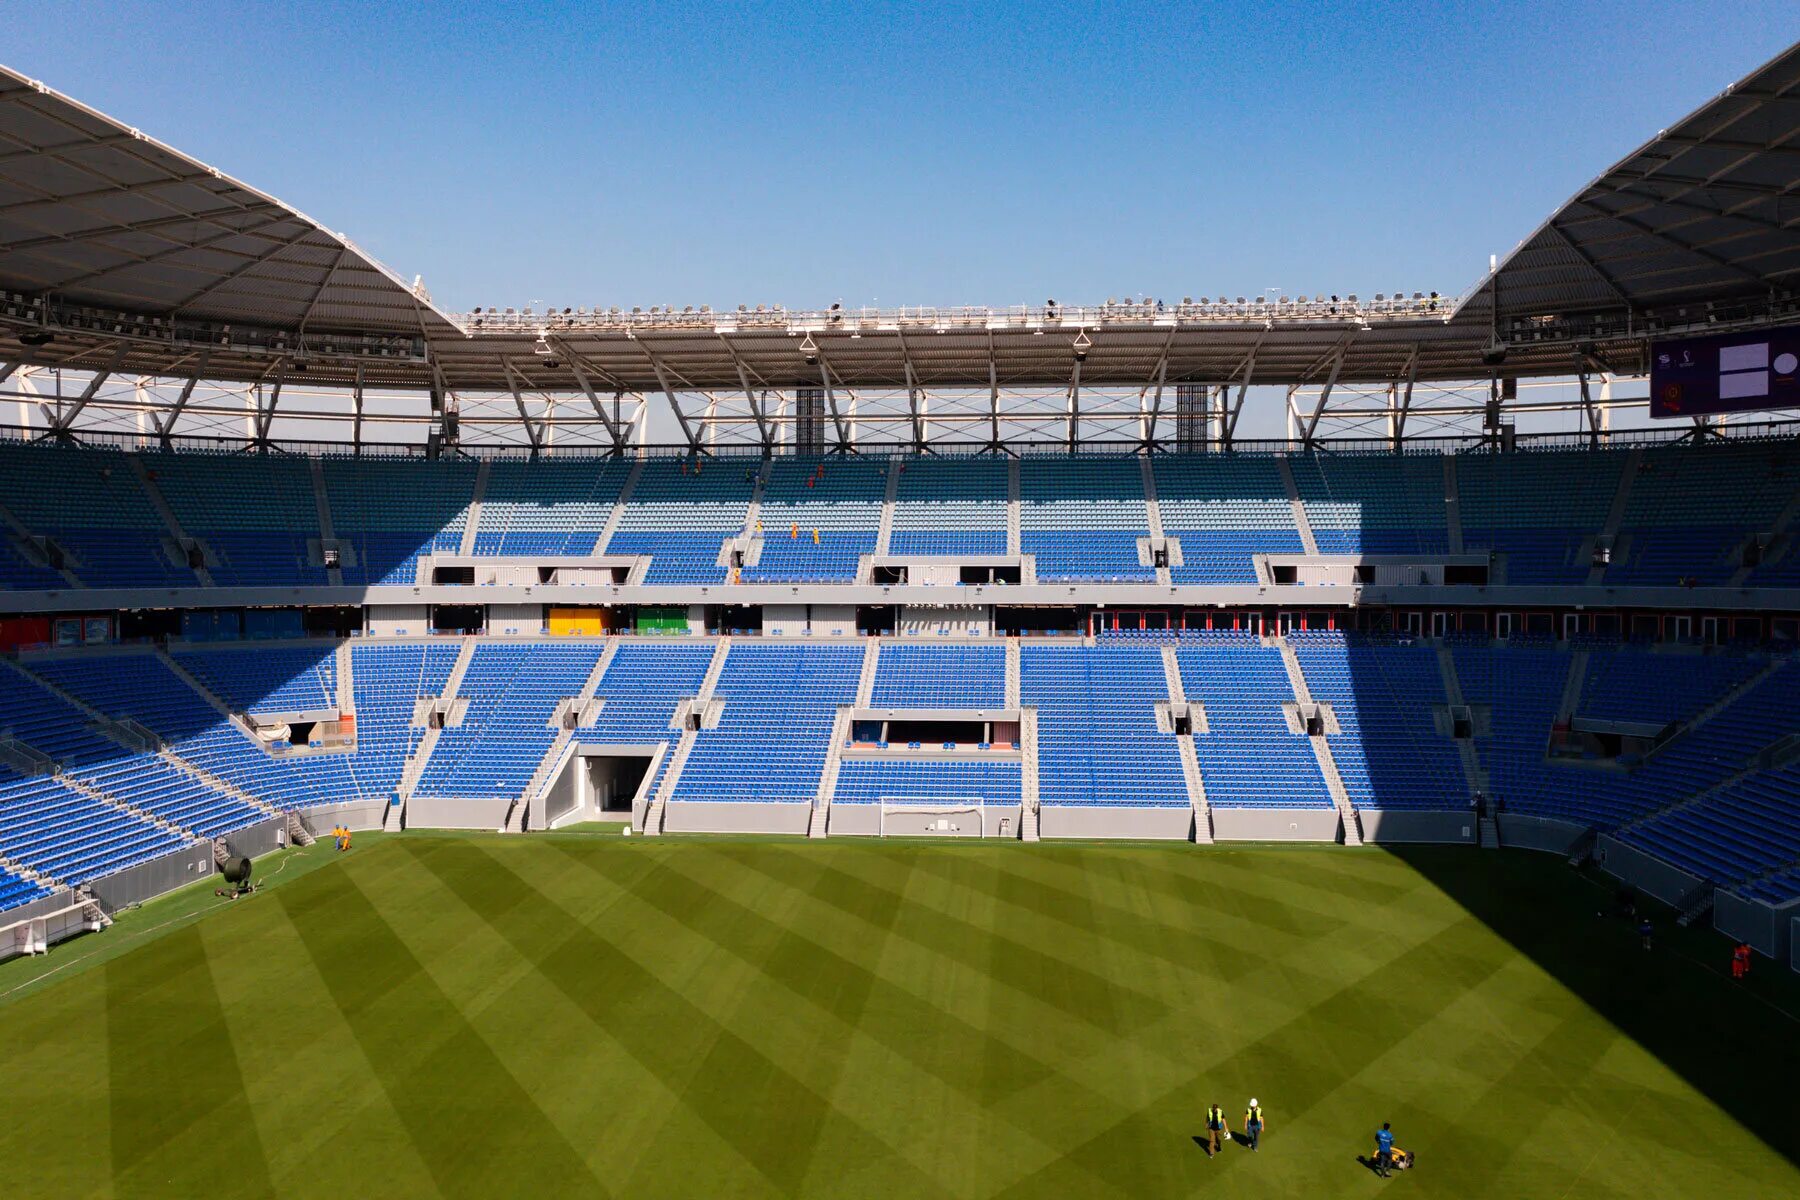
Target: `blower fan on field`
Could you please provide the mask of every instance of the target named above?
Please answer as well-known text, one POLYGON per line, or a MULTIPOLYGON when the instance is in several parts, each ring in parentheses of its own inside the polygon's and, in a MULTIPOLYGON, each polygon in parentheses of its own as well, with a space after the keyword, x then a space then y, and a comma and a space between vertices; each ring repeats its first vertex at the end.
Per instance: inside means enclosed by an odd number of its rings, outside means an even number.
POLYGON ((218 865, 226 883, 233 886, 227 889, 215 889, 215 894, 228 900, 253 893, 257 886, 251 881, 252 863, 248 857, 239 854, 226 843, 225 853, 218 865))

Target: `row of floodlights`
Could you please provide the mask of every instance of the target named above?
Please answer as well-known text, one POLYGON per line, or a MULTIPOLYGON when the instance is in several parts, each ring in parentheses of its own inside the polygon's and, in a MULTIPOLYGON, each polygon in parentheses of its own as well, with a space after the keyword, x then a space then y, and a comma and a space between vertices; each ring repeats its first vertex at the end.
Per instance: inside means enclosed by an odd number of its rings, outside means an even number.
MULTIPOLYGON (((1230 297, 1222 296, 1215 302, 1220 305, 1360 303, 1358 295, 1353 293, 1346 296, 1336 294, 1289 297, 1284 295, 1273 301, 1262 298, 1230 297)), ((587 308, 581 307, 546 308, 545 316, 619 316, 627 314, 620 306, 587 308)), ((471 316, 537 316, 534 307, 478 307, 471 310, 471 316)), ((1101 307, 1165 308, 1165 302, 1159 299, 1119 300, 1109 297, 1101 307)), ((653 305, 646 310, 638 305, 629 310, 630 315, 675 315, 677 311, 674 305, 661 306, 653 305)), ((786 312, 785 306, 748 305, 740 303, 735 310, 740 313, 786 312)), ((1396 291, 1391 297, 1384 293, 1375 293, 1374 303, 1405 303, 1406 293, 1396 291)), ((682 315, 711 315, 711 305, 688 305, 679 310, 682 315)), ((1411 300, 1422 303, 1440 300, 1439 293, 1413 291, 1411 300)), ((1197 302, 1191 297, 1183 297, 1182 307, 1211 306, 1215 301, 1203 296, 1197 302)), ((1061 307, 1055 299, 1045 301, 1045 309, 1055 310, 1061 307)), ((829 305, 829 313, 842 312, 842 302, 829 305)))

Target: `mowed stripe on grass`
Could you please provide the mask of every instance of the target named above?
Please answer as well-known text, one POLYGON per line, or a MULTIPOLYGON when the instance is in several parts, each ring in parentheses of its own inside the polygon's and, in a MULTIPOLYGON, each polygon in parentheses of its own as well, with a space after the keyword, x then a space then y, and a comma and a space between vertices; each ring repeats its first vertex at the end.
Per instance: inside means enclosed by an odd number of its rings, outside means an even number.
POLYGON ((1663 981, 1672 1037, 1793 1036, 1790 1019, 1681 960, 1643 958, 1620 926, 1592 923, 1590 886, 1549 858, 1447 851, 1019 845, 805 844, 744 840, 456 837, 411 833, 365 849, 0 1008, 14 1050, 0 1065, 0 1090, 19 1117, 0 1126, 0 1183, 8 1196, 185 1196, 226 1187, 238 1194, 490 1197, 500 1195, 957 1197, 1376 1194, 1384 1185, 1357 1163, 1375 1123, 1390 1118, 1424 1164, 1403 1186, 1421 1195, 1773 1195, 1800 1188, 1792 1141, 1772 1148, 1735 1119, 1792 1087, 1792 1044, 1694 1086, 1688 1053, 1623 1036, 1609 1013, 1646 1039, 1645 985, 1663 981), (1237 1120, 1254 1093, 1271 1120, 1263 1150, 1207 1160, 1193 1140, 1204 1105, 1218 1098, 1237 1120), (1569 928, 1540 939, 1495 916, 1522 904, 1569 928), (1609 970, 1621 994, 1595 990, 1609 970))

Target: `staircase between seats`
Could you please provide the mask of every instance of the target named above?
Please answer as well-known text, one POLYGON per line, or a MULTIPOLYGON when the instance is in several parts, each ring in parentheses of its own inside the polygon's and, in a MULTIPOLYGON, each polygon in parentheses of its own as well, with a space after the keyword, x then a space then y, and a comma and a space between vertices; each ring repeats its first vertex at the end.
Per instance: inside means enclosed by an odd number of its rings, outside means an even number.
MULTIPOLYGON (((684 728, 672 758, 645 813, 642 832, 649 835, 662 834, 666 805, 676 789, 681 773, 697 739, 698 729, 684 728)), ((732 639, 727 635, 718 639, 713 657, 695 698, 696 703, 704 703, 711 700, 727 659, 732 639)))
POLYGON ((1007 543, 1007 555, 1016 557, 1022 553, 1021 518, 1021 470, 1019 458, 1008 457, 1007 543))
POLYGON ((1453 554, 1464 553, 1463 531, 1460 510, 1459 480, 1456 468, 1456 455, 1446 453, 1443 457, 1443 468, 1445 503, 1445 513, 1448 551, 1453 554))
MULTIPOLYGON (((1351 802, 1325 734, 1307 736, 1341 820, 1345 845, 1363 845, 1360 816, 1351 802)), ((1293 647, 1285 637, 1276 637, 1296 701, 1304 708, 1310 709, 1314 703, 1293 647)))
MULTIPOLYGON (((1209 806, 1192 736, 1176 735, 1176 741, 1186 787, 1194 817, 1193 841, 1197 844, 1211 844, 1215 841, 1209 806)), ((1192 729, 1198 730, 1202 726, 1188 706, 1174 648, 1166 645, 1160 651, 1170 703, 1188 709, 1192 729)))
POLYGON ((465 513, 465 526, 459 546, 459 555, 470 556, 475 553, 480 521, 481 508, 490 473, 491 460, 483 459, 479 464, 471 493, 471 498, 465 513))
MULTIPOLYGON (((1139 459, 1142 487, 1146 508, 1148 530, 1153 542, 1162 542, 1165 536, 1153 469, 1149 455, 1140 455, 1139 459)), ((1172 579, 1169 567, 1155 567, 1155 576, 1157 583, 1163 586, 1172 586, 1172 579)))
POLYGON ((854 700, 856 707, 865 708, 872 706, 873 689, 877 675, 880 644, 878 637, 869 637, 865 643, 865 652, 854 700))
MULTIPOLYGON (((1608 545, 1616 545, 1618 532, 1628 506, 1632 488, 1643 456, 1643 447, 1633 447, 1628 453, 1621 470, 1621 478, 1600 537, 1608 545)), ((1596 586, 1603 582, 1606 566, 1591 566, 1585 582, 1589 586, 1596 586)))
MULTIPOLYGON (((1487 794, 1490 790, 1487 772, 1481 763, 1472 738, 1455 739, 1465 777, 1465 782, 1471 793, 1487 794)), ((1436 647, 1435 652, 1447 703, 1453 707, 1467 708, 1455 667, 1453 654, 1449 647, 1440 642, 1436 647)))
POLYGON ((1021 655, 1020 639, 1016 636, 1005 638, 1005 681, 1004 704, 1007 709, 1016 710, 1021 706, 1022 682, 1021 655))
POLYGON ((810 839, 828 836, 829 813, 842 763, 842 751, 844 743, 850 735, 852 709, 848 706, 839 706, 832 725, 830 746, 809 816, 807 835, 810 839))
MULTIPOLYGON (((561 773, 561 768, 571 753, 574 730, 564 727, 558 729, 557 736, 546 752, 523 791, 513 800, 502 823, 502 832, 522 833, 526 831, 532 807, 537 804, 541 813, 542 794, 561 773)), ((608 640, 577 694, 572 699, 577 710, 592 700, 620 645, 618 638, 608 640)))
POLYGON ((891 552, 891 540, 898 488, 902 476, 903 460, 900 455, 890 457, 874 555, 885 556, 891 552))
MULTIPOLYGON (((312 457, 308 460, 318 523, 322 540, 336 542, 336 537, 333 516, 330 506, 328 491, 323 471, 322 460, 316 457, 312 457)), ((333 586, 341 586, 343 582, 341 567, 327 568, 328 583, 333 586)))
POLYGON ((1309 555, 1318 555, 1320 551, 1286 454, 1279 454, 1274 457, 1289 500, 1293 517, 1305 552, 1309 555))
MULTIPOLYGON (((383 831, 397 825, 404 829, 405 808, 428 764, 432 752, 442 733, 441 726, 429 726, 417 747, 404 763, 401 777, 396 789, 397 803, 391 803, 384 808, 381 825, 383 831)), ((477 640, 474 636, 465 636, 438 702, 446 707, 457 698, 459 688, 474 656, 477 640)))
POLYGON ((1022 842, 1036 842, 1040 840, 1040 812, 1038 758, 1037 711, 1035 707, 1021 708, 1021 737, 1023 745, 1023 756, 1021 774, 1021 788, 1022 806, 1019 835, 1022 842))
MULTIPOLYGON (((162 519, 178 547, 190 539, 183 529, 178 519, 152 480, 141 458, 136 454, 126 454, 126 458, 138 480, 142 490, 162 519)), ((202 587, 211 587, 215 584, 206 567, 192 568, 202 587)))
POLYGON ((633 494, 645 468, 645 460, 640 458, 632 466, 621 486, 618 496, 606 523, 596 539, 593 550, 594 555, 604 554, 611 538, 620 524, 628 502, 633 494))

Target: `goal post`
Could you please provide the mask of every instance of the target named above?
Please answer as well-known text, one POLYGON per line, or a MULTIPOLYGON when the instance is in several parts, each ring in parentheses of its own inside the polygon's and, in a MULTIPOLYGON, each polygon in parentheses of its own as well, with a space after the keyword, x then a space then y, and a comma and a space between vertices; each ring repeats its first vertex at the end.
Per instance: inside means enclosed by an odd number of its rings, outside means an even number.
POLYGON ((882 796, 879 802, 880 814, 878 832, 880 836, 988 837, 986 808, 982 797, 951 797, 916 799, 882 796))

